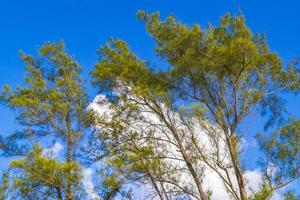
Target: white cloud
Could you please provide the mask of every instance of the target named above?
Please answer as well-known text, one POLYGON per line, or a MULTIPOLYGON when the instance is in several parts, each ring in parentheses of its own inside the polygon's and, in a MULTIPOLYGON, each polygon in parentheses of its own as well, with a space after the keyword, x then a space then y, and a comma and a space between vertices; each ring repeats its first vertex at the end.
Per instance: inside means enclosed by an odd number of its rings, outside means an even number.
POLYGON ((241 138, 240 141, 239 146, 240 144, 240 150, 244 150, 248 148, 256 148, 258 145, 256 140, 255 139, 249 140, 244 139, 246 138, 241 138))
POLYGON ((249 170, 244 173, 244 176, 247 182, 248 189, 247 187, 248 193, 250 193, 252 191, 257 191, 259 190, 261 185, 263 182, 263 175, 261 171, 257 169, 250 171, 249 170))
POLYGON ((283 196, 277 191, 275 191, 271 199, 272 200, 282 200, 283 198, 283 196))
POLYGON ((82 182, 86 193, 87 193, 87 197, 89 200, 93 200, 100 199, 99 195, 95 192, 95 189, 92 178, 93 172, 94 171, 90 168, 83 168, 83 178, 82 182))
POLYGON ((224 186, 221 180, 216 173, 213 172, 209 170, 206 170, 205 179, 204 177, 203 183, 205 187, 206 190, 211 190, 212 192, 212 200, 230 200, 230 198, 227 191, 224 188, 224 186))
MULTIPOLYGON (((215 173, 211 172, 207 173, 203 181, 203 184, 207 187, 204 189, 211 189, 213 193, 212 194, 212 200, 231 200, 231 199, 228 194, 228 193, 224 188, 223 184, 220 179, 215 173)), ((260 184, 262 184, 263 179, 262 178, 262 172, 257 169, 256 169, 252 171, 246 171, 245 174, 245 178, 247 181, 247 192, 249 196, 252 192, 258 192, 260 184), (248 189, 252 189, 251 191, 248 189)), ((140 187, 134 189, 134 196, 137 197, 146 197, 147 192, 151 191, 151 189, 149 185, 148 185, 140 187)), ((282 194, 285 190, 281 191, 275 191, 272 196, 270 200, 282 200, 283 198, 282 194)))
MULTIPOLYGON (((168 131, 161 123, 160 119, 154 114, 150 112, 148 112, 147 107, 140 107, 140 118, 132 119, 130 127, 126 127, 130 130, 149 132, 150 129, 144 127, 150 127, 149 124, 155 124, 161 129, 154 131, 155 136, 165 139, 173 138, 170 133, 167 137, 168 131)), ((212 200, 231 200, 226 190, 222 181, 216 172, 206 168, 204 174, 203 184, 206 190, 212 190, 212 200)), ((113 110, 110 108, 110 104, 104 95, 98 95, 90 105, 89 108, 94 110, 101 117, 109 121, 113 114, 113 110)), ((244 175, 247 183, 247 190, 248 194, 258 191, 263 181, 263 174, 258 168, 253 170, 247 170, 244 175)), ((209 154, 213 155, 214 153, 210 140, 207 135, 197 122, 191 127, 193 128, 199 140, 199 144, 203 146, 205 151, 209 154)), ((163 151, 168 156, 180 157, 179 150, 174 146, 166 143, 159 146, 158 151, 163 151)), ((169 113, 168 114, 172 115, 172 120, 176 127, 180 127, 182 132, 188 132, 180 120, 177 112, 169 113)), ((192 179, 189 173, 182 173, 179 178, 181 185, 191 186, 192 179)), ((222 151, 220 155, 223 163, 230 163, 226 150, 225 143, 220 142, 219 146, 222 151)), ((144 193, 148 190, 149 192, 149 185, 134 188, 133 193, 137 194, 144 193)), ((255 147, 255 141, 248 142, 245 140, 242 142, 244 147, 255 147)), ((238 185, 232 170, 230 175, 234 186, 238 191, 238 185)), ((184 162, 171 160, 170 165, 179 166, 184 166, 184 162)), ((281 199, 281 195, 277 192, 273 194, 272 200, 277 200, 281 199)), ((88 182, 92 184, 91 177, 88 182)), ((211 127, 216 130, 219 131, 215 127, 211 127)), ((199 169, 201 169, 201 164, 199 164, 199 169)), ((168 109, 163 106, 162 106, 163 109, 168 109)))
POLYGON ((62 144, 58 142, 55 142, 55 143, 52 147, 43 149, 43 156, 50 158, 57 158, 59 154, 63 149, 64 148, 62 144))

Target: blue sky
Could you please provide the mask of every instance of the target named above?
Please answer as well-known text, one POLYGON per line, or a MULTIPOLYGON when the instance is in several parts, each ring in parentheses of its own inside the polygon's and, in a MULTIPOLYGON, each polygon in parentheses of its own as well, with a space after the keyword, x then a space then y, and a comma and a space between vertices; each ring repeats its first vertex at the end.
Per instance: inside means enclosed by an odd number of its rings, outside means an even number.
MULTIPOLYGON (((241 9, 245 16, 248 24, 253 32, 266 33, 268 43, 271 49, 279 54, 285 62, 300 55, 300 11, 300 2, 295 0, 286 1, 280 0, 253 0, 249 1, 243 0, 221 0, 211 1, 189 0, 111 0, 53 0, 49 1, 33 0, 1 0, 0 5, 0 88, 5 84, 15 85, 22 83, 24 75, 24 67, 18 57, 18 51, 22 50, 28 53, 35 53, 38 46, 48 41, 55 41, 64 40, 68 49, 72 53, 83 68, 84 77, 88 80, 88 76, 98 58, 96 51, 99 46, 104 44, 111 37, 123 39, 128 42, 130 47, 142 58, 158 68, 164 64, 155 57, 153 50, 154 45, 153 41, 145 31, 143 23, 136 20, 136 10, 142 9, 150 12, 159 10, 163 18, 172 13, 181 21, 188 24, 199 23, 204 28, 209 22, 216 24, 221 16, 228 11, 234 13, 241 9)), ((6 135, 16 130, 17 125, 14 119, 14 113, 0 105, 0 134, 6 135)), ((290 112, 299 116, 299 97, 289 96, 287 100, 287 105, 290 112)), ((89 94, 92 99, 96 94, 96 90, 89 88, 89 94)), ((261 129, 262 123, 254 122, 255 131, 261 129)), ((257 151, 251 152, 254 156, 257 151)))

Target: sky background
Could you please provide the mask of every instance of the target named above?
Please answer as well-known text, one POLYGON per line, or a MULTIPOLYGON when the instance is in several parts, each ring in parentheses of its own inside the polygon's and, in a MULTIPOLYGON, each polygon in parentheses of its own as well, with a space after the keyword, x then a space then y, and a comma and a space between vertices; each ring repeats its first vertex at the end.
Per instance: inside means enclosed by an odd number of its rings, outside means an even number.
MULTIPOLYGON (((238 1, 230 0, 203 1, 199 0, 93 0, 54 0, 48 1, 34 0, 0 0, 0 89, 6 84, 14 85, 22 84, 24 73, 24 66, 18 57, 18 51, 22 50, 26 53, 35 54, 38 47, 46 42, 55 42, 64 40, 69 51, 83 67, 84 78, 89 82, 89 75, 98 59, 96 50, 107 42, 110 37, 123 39, 127 42, 132 50, 141 58, 150 62, 152 66, 159 69, 166 65, 156 57, 153 50, 154 44, 152 39, 145 31, 144 24, 136 19, 136 12, 140 9, 150 12, 159 11, 163 18, 170 14, 174 15, 182 22, 189 24, 199 23, 202 27, 206 27, 208 23, 217 24, 219 20, 226 12, 237 13, 239 9, 244 13, 248 25, 254 33, 265 33, 270 49, 278 53, 285 63, 292 59, 300 56, 300 11, 300 1, 266 0, 253 0, 249 1, 243 0, 238 1)), ((11 133, 19 127, 14 119, 16 114, 0 105, 0 135, 6 135, 11 133)), ((287 99, 287 108, 294 115, 299 116, 299 97, 289 95, 287 99)), ((253 133, 262 129, 263 125, 259 117, 250 124, 253 133)), ((87 86, 91 100, 97 95, 97 90, 87 86)), ((258 154, 257 149, 249 147, 249 159, 258 154)), ((250 168, 254 168, 256 163, 250 159, 245 161, 250 168)), ((249 142, 253 139, 249 137, 249 142)))

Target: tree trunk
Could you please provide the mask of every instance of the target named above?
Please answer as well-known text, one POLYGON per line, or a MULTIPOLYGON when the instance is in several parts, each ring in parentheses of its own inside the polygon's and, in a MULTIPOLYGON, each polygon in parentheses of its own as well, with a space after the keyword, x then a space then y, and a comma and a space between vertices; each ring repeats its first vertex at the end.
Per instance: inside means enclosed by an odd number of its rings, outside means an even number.
POLYGON ((178 145, 178 147, 187 166, 192 176, 195 183, 200 196, 200 199, 203 200, 207 200, 206 194, 202 186, 202 184, 190 160, 181 142, 180 138, 177 133, 173 126, 168 123, 165 119, 163 119, 171 131, 178 145))
POLYGON ((57 196, 58 200, 62 200, 62 195, 61 188, 58 187, 56 188, 57 192, 57 196))
POLYGON ((237 154, 238 154, 237 145, 234 145, 232 142, 232 137, 226 133, 226 140, 230 155, 234 170, 235 174, 238 184, 239 189, 240 197, 241 200, 247 200, 246 186, 242 170, 240 167, 240 166, 237 154))
MULTIPOLYGON (((67 192, 66 196, 66 200, 72 200, 71 187, 71 172, 68 172, 67 175, 67 183, 66 194, 67 192)), ((67 146, 67 150, 66 161, 69 162, 71 161, 71 147, 72 143, 70 133, 68 136, 67 146)))
POLYGON ((179 150, 187 166, 196 185, 199 196, 201 200, 207 200, 206 194, 202 186, 202 184, 197 174, 191 161, 190 160, 188 155, 186 151, 185 150, 180 137, 177 132, 172 123, 168 121, 163 112, 156 102, 153 102, 156 108, 157 109, 153 108, 149 103, 148 105, 157 115, 158 113, 159 118, 164 122, 167 127, 171 132, 178 145, 179 150))
MULTIPOLYGON (((72 136, 73 136, 70 117, 69 116, 70 113, 68 113, 65 120, 66 120, 67 136, 67 149, 66 162, 71 162, 71 155, 73 139, 72 136)), ((72 200, 72 196, 71 185, 72 185, 71 180, 71 172, 70 170, 67 174, 67 181, 66 196, 66 200, 72 200)))
POLYGON ((160 200, 164 200, 162 192, 160 191, 155 181, 150 173, 148 173, 148 175, 150 178, 150 180, 158 195, 160 200))

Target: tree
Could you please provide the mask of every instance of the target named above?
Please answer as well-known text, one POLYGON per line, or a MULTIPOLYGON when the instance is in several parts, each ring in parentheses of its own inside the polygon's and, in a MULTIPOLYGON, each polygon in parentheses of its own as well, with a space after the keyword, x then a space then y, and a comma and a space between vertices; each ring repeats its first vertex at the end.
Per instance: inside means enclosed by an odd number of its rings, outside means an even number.
POLYGON ((18 191, 16 195, 17 198, 28 199, 56 199, 61 200, 65 197, 67 199, 73 199, 75 195, 73 195, 75 190, 80 190, 81 169, 79 165, 75 161, 65 162, 61 163, 56 160, 52 158, 48 158, 42 155, 43 151, 41 147, 36 144, 33 148, 25 158, 20 160, 15 160, 10 163, 10 171, 15 175, 13 179, 13 187, 18 191), (69 181, 72 184, 73 192, 69 192, 69 181))
MULTIPOLYGON (((263 151, 265 152, 266 157, 261 163, 264 168, 264 172, 269 186, 273 190, 283 187, 296 180, 300 177, 300 121, 293 119, 291 122, 279 129, 266 136, 262 135, 258 135, 259 142, 263 151)), ((292 198, 292 194, 288 193, 286 199, 292 198)))
POLYGON ((7 199, 9 192, 9 176, 8 172, 4 172, 2 175, 1 179, 0 188, 0 200, 3 200, 7 199))
POLYGON ((299 200, 300 198, 300 196, 296 196, 293 192, 290 191, 284 194, 284 200, 299 200))
MULTIPOLYGON (((162 22, 159 18, 159 13, 149 14, 142 11, 138 13, 138 18, 146 22, 146 28, 156 42, 156 51, 158 55, 169 63, 169 70, 158 72, 151 70, 147 63, 136 56, 122 40, 111 40, 110 43, 101 48, 101 57, 92 74, 100 88, 106 88, 117 96, 112 98, 114 110, 117 106, 118 111, 109 123, 119 124, 122 130, 109 126, 111 135, 104 131, 102 135, 107 135, 106 141, 110 142, 107 148, 113 147, 112 141, 118 141, 120 146, 124 141, 126 150, 128 145, 136 150, 135 144, 146 144, 156 151, 154 159, 162 158, 153 141, 161 141, 163 137, 144 141, 145 134, 149 138, 151 134, 149 129, 141 130, 135 130, 134 122, 141 120, 152 128, 151 130, 158 131, 160 126, 166 128, 172 137, 166 142, 174 142, 174 146, 177 147, 184 164, 184 169, 192 178, 195 191, 189 194, 189 190, 181 189, 188 196, 203 200, 209 198, 209 192, 205 192, 202 173, 199 169, 207 168, 215 172, 222 181, 231 198, 245 200, 251 197, 247 192, 247 185, 244 175, 244 170, 241 165, 241 155, 240 151, 241 139, 249 132, 241 132, 241 124, 254 113, 258 112, 267 113, 269 117, 267 128, 281 121, 284 114, 284 107, 281 92, 297 90, 299 86, 299 75, 294 65, 290 64, 285 68, 277 54, 269 50, 264 36, 252 34, 246 24, 243 16, 231 16, 227 13, 221 20, 219 26, 210 26, 206 29, 202 29, 198 24, 191 26, 178 22, 172 15, 162 22), (213 150, 205 148, 198 133, 194 131, 189 122, 190 120, 200 125, 210 142, 209 145, 213 150), (148 112, 159 119, 159 126, 155 123, 151 123, 147 116, 141 119, 140 112, 148 112), (122 118, 119 112, 127 110, 122 118), (175 120, 181 120, 179 126, 175 120)), ((107 126, 100 119, 97 123, 101 126, 107 126)), ((169 180, 159 181, 177 183, 168 176, 169 180)), ((128 158, 121 157, 126 164, 128 158)), ((113 151, 113 156, 121 156, 113 151)), ((153 187, 160 182, 154 181, 153 187)), ((159 190, 163 191, 163 186, 159 190)))
MULTIPOLYGON (((100 106, 95 108, 99 111, 96 123, 100 131, 96 136, 97 141, 99 141, 98 145, 88 145, 95 147, 88 152, 95 152, 100 150, 101 154, 95 157, 96 161, 101 157, 105 157, 105 160, 109 167, 115 169, 114 173, 108 176, 108 180, 113 183, 111 189, 112 190, 118 186, 115 192, 119 192, 122 184, 133 182, 138 182, 143 185, 151 185, 153 190, 149 192, 149 198, 157 196, 161 199, 184 198, 191 196, 199 200, 197 185, 198 183, 202 186, 200 180, 203 168, 199 160, 192 157, 195 153, 187 147, 191 144, 191 136, 198 132, 193 129, 199 128, 188 124, 187 119, 164 106, 154 103, 159 103, 151 99, 145 99, 137 97, 132 94, 132 90, 119 91, 118 98, 122 98, 116 105, 109 103, 106 98, 100 98, 96 101, 100 106), (109 107, 109 110, 104 109, 109 107)), ((204 192, 205 195, 210 192, 204 192)))
MULTIPOLYGON (((27 67, 27 73, 25 77, 25 85, 17 87, 15 91, 12 91, 9 86, 6 86, 2 95, 2 101, 10 108, 16 111, 18 115, 17 119, 25 129, 17 133, 22 139, 29 140, 33 143, 37 141, 45 141, 52 137, 58 138, 65 143, 67 149, 62 163, 56 163, 56 161, 44 159, 40 156, 40 149, 35 145, 33 152, 29 153, 29 157, 12 163, 12 167, 22 169, 25 177, 30 178, 22 179, 15 185, 20 191, 24 185, 19 185, 20 181, 33 181, 24 183, 25 184, 43 185, 42 179, 48 179, 47 173, 39 175, 45 175, 45 177, 32 177, 31 170, 34 171, 36 166, 43 168, 44 163, 54 164, 46 167, 54 167, 51 169, 44 169, 56 173, 61 173, 61 169, 65 176, 65 199, 71 200, 76 198, 77 179, 73 183, 74 179, 72 170, 75 166, 77 172, 79 170, 77 160, 77 154, 80 143, 89 125, 90 113, 86 110, 89 100, 84 90, 84 83, 80 76, 81 66, 66 52, 63 42, 59 42, 58 44, 48 43, 40 48, 38 57, 27 55, 21 52, 20 55, 27 67)), ((39 199, 43 197, 35 196, 39 199)), ((57 178, 58 174, 53 177, 57 178)))

